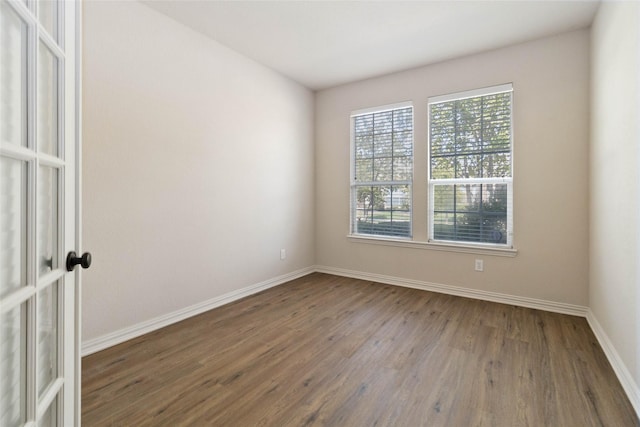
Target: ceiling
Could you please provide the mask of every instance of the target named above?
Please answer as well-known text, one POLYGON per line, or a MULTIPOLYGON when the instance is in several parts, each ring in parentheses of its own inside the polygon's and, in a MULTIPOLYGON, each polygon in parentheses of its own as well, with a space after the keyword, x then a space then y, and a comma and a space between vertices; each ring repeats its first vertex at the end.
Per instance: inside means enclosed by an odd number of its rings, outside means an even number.
POLYGON ((234 1, 152 0, 144 4, 269 67, 314 90, 381 75, 590 26, 598 6, 598 1, 302 1, 234 1))

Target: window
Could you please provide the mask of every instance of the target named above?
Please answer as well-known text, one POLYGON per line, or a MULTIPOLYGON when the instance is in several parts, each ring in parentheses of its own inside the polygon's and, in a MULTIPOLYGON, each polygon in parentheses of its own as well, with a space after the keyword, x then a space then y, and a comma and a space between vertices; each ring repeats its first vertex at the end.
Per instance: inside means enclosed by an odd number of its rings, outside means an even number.
POLYGON ((351 211, 351 233, 356 234, 375 235, 395 237, 411 237, 411 217, 413 158, 413 107, 409 104, 400 104, 372 110, 356 112, 351 115, 352 137, 351 211))
POLYGON ((451 242, 511 246, 512 222, 512 84, 436 97, 429 99, 429 138, 430 172, 428 184, 429 192, 429 228, 430 240, 451 242))

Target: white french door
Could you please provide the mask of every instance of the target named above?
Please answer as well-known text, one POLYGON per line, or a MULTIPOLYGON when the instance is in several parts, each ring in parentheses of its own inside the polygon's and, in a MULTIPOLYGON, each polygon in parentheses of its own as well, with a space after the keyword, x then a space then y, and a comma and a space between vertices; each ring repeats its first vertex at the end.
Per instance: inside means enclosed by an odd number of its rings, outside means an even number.
POLYGON ((77 224, 78 167, 76 154, 78 141, 76 17, 78 5, 71 1, 0 0, 0 340, 0 426, 67 426, 79 423, 78 295, 76 274, 66 270, 66 254, 75 249, 79 243, 77 224))

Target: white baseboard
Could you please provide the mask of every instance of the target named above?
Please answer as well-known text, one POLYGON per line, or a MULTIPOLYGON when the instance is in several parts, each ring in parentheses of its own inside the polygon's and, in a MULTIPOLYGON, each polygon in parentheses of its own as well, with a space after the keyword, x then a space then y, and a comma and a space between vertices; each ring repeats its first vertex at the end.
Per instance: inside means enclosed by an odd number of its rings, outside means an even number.
POLYGON ((622 360, 609 338, 595 316, 591 309, 589 309, 586 317, 588 322, 610 363, 638 416, 640 418, 640 388, 622 360))
POLYGON ((416 280, 337 268, 322 266, 316 266, 315 271, 330 274, 378 282, 393 285, 418 289, 481 300, 513 305, 553 312, 578 316, 582 317, 586 317, 588 307, 570 304, 492 292, 434 283, 416 280))
POLYGON ((82 357, 91 354, 172 324, 251 295, 309 274, 315 271, 313 267, 308 267, 276 277, 211 299, 158 317, 93 339, 88 340, 83 342, 81 351, 82 357))

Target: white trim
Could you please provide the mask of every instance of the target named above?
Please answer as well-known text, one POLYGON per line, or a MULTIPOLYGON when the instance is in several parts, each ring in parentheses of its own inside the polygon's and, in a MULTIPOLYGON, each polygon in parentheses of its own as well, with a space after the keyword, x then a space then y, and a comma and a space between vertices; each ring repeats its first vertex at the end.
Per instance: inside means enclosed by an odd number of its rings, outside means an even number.
POLYGON ((411 180, 401 180, 397 181, 391 180, 393 181, 354 181, 351 187, 356 187, 361 186, 365 187, 378 186, 401 186, 406 185, 411 186, 413 181, 411 180))
POLYGON ((82 356, 86 356, 164 327, 178 322, 221 306, 298 278, 312 273, 315 271, 313 267, 307 267, 234 291, 225 294, 164 315, 116 331, 96 338, 82 342, 82 356))
MULTIPOLYGON (((54 57, 59 60, 66 58, 65 53, 58 44, 46 30, 42 30, 42 24, 39 24, 40 31, 39 32, 39 38, 47 49, 50 50, 54 57)), ((58 28, 58 31, 62 29, 58 28)), ((62 44, 62 39, 60 43, 62 44)))
POLYGON ((44 394, 38 398, 37 407, 36 409, 37 419, 41 419, 48 409, 51 403, 55 398, 59 396, 59 392, 62 388, 65 380, 62 378, 57 378, 53 383, 49 385, 44 394))
POLYGON ((431 104, 446 102, 453 100, 457 100, 489 95, 513 91, 513 83, 508 83, 494 86, 476 89, 453 93, 449 94, 434 96, 428 98, 428 103, 431 104))
POLYGON ((38 291, 63 277, 67 273, 65 267, 65 270, 62 265, 55 268, 57 269, 48 272, 37 278, 36 283, 36 287, 38 291))
MULTIPOLYGON (((75 243, 78 253, 83 253, 82 236, 82 66, 83 2, 79 1, 75 3, 75 65, 75 139, 75 163, 74 167, 76 175, 75 186, 75 196, 76 200, 75 213, 75 243)), ((74 421, 74 427, 81 427, 81 402, 82 356, 81 352, 82 342, 81 334, 82 306, 82 278, 81 269, 77 268, 75 274, 74 329, 74 349, 75 385, 70 387, 74 389, 75 410, 74 421)), ((72 46, 65 46, 65 50, 69 51, 72 46)))
POLYGON ((38 155, 39 166, 44 166, 56 168, 63 168, 67 163, 67 161, 53 156, 42 153, 38 155))
POLYGON ((7 3, 14 8, 13 9, 16 13, 25 23, 34 22, 38 22, 37 18, 24 1, 14 0, 8 0, 7 3))
POLYGON ((478 184, 507 184, 512 183, 512 177, 497 177, 495 178, 462 178, 434 179, 430 179, 430 185, 462 185, 471 184, 469 185, 478 184))
POLYGON ((417 249, 433 250, 460 253, 468 253, 492 256, 515 257, 518 253, 517 249, 503 245, 495 245, 478 243, 469 245, 457 242, 439 241, 430 241, 426 242, 420 241, 415 241, 408 238, 395 238, 372 235, 354 234, 350 234, 346 236, 350 241, 358 243, 377 244, 388 246, 403 247, 417 249))
POLYGON ((639 418, 640 416, 640 387, 636 382, 624 363, 591 309, 589 308, 587 312, 586 318, 595 336, 603 350, 616 375, 628 397, 639 418))
POLYGON ((37 156, 36 152, 28 148, 20 146, 5 142, 0 142, 0 154, 4 157, 8 157, 16 160, 25 161, 29 161, 34 160, 37 156))
POLYGON ((380 113, 393 110, 398 109, 413 107, 413 101, 405 101, 405 102, 383 105, 384 106, 372 107, 366 108, 352 111, 350 117, 353 118, 358 116, 371 114, 374 113, 380 113))
POLYGON ((323 266, 316 266, 315 271, 318 272, 340 276, 372 281, 392 285, 423 290, 445 294, 523 307, 576 316, 585 317, 589 308, 584 306, 525 297, 511 295, 448 285, 403 278, 338 268, 323 266))
POLYGON ((24 286, 5 297, 0 302, 0 314, 3 314, 18 307, 24 303, 36 293, 36 287, 31 285, 27 286, 24 286))

